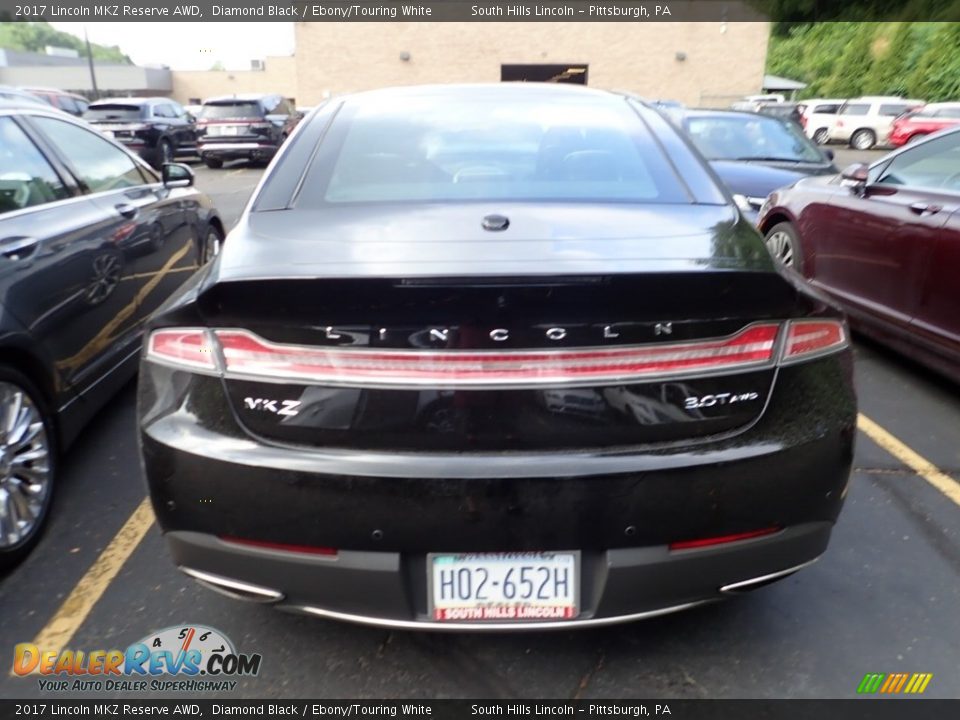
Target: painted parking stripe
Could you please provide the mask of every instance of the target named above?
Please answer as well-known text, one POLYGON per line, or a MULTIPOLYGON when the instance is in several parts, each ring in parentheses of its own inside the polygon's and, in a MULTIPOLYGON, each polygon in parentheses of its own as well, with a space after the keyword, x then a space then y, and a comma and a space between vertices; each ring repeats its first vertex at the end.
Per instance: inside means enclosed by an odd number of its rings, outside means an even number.
POLYGON ((858 427, 863 432, 874 442, 924 479, 960 507, 960 484, 886 430, 861 413, 858 417, 858 427))
POLYGON ((45 650, 59 650, 65 648, 73 636, 125 563, 135 550, 154 521, 154 515, 148 498, 145 498, 73 589, 54 615, 33 641, 36 646, 45 650))

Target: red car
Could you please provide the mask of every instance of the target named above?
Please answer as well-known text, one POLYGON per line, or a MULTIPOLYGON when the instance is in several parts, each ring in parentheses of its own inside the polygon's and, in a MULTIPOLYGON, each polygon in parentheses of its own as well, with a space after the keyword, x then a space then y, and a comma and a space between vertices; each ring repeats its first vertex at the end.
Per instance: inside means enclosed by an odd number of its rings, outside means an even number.
POLYGON ((960 103, 933 103, 899 117, 894 121, 889 140, 891 145, 898 147, 944 129, 960 126, 960 103))
POLYGON ((757 223, 773 256, 810 279, 813 285, 827 292, 846 309, 855 327, 960 382, 960 132, 959 127, 912 144, 890 154, 870 165, 851 165, 840 176, 807 178, 771 194, 761 210, 757 223))

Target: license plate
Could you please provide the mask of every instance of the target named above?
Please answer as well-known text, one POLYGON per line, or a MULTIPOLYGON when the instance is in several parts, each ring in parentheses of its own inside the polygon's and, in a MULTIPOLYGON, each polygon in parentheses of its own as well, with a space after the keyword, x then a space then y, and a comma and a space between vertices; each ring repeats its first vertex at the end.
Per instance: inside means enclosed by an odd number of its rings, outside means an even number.
POLYGON ((238 127, 234 125, 228 125, 226 126, 222 126, 221 131, 221 135, 227 135, 236 136, 238 133, 238 127))
POLYGON ((430 601, 430 615, 434 621, 487 622, 561 621, 576 618, 579 610, 579 552, 548 552, 476 554, 428 554, 428 597, 430 601))

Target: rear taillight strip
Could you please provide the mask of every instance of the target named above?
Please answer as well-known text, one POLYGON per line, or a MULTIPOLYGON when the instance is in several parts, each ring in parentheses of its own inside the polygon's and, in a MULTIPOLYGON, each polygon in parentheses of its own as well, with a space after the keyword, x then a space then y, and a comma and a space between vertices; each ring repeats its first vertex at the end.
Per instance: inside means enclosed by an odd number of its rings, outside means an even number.
POLYGON ((751 325, 725 339, 606 348, 539 350, 407 350, 305 346, 270 342, 245 329, 166 328, 152 332, 147 345, 147 357, 154 361, 199 372, 270 382, 299 381, 337 386, 475 388, 576 385, 631 382, 695 374, 726 373, 774 366, 778 356, 783 364, 806 361, 848 346, 847 331, 842 321, 828 319, 788 320, 778 355, 780 323, 767 322, 751 325))
POLYGON ((271 343, 245 330, 216 330, 215 335, 222 350, 226 374, 233 376, 272 379, 300 379, 321 384, 375 386, 498 387, 632 381, 646 377, 708 372, 762 366, 773 362, 778 325, 770 323, 751 326, 726 339, 686 343, 575 350, 539 351, 462 351, 375 350, 342 348, 322 348, 271 343))

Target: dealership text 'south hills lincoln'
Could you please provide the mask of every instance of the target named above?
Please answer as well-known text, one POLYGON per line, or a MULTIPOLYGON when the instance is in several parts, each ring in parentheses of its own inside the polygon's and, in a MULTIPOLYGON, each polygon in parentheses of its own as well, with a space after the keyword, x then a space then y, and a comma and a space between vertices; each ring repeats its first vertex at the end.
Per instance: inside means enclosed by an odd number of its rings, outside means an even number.
POLYGON ((692 606, 783 577, 823 554, 847 488, 856 416, 847 333, 839 312, 789 270, 779 269, 695 150, 657 112, 630 98, 581 88, 505 85, 384 90, 338 99, 315 111, 290 138, 217 260, 153 318, 138 390, 142 447, 153 506, 177 565, 190 576, 229 594, 327 617, 400 627, 479 628, 570 626, 635 619, 692 606))

